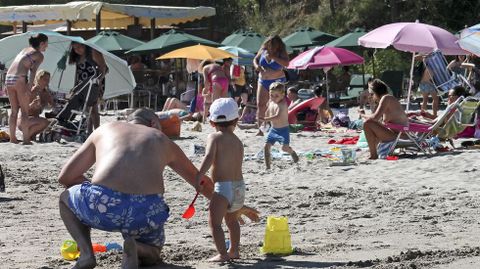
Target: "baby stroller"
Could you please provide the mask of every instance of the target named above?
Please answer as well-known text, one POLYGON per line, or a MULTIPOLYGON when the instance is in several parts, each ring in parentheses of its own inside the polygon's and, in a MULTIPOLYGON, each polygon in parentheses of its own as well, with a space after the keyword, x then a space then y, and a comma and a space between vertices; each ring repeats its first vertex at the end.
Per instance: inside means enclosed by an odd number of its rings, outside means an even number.
POLYGON ((90 117, 92 106, 96 104, 100 94, 98 80, 101 75, 90 77, 90 79, 82 81, 71 90, 71 97, 63 101, 66 103, 54 113, 54 118, 49 125, 40 135, 40 142, 47 142, 60 141, 62 138, 68 141, 75 141, 81 143, 85 141, 88 136, 87 128, 90 117))

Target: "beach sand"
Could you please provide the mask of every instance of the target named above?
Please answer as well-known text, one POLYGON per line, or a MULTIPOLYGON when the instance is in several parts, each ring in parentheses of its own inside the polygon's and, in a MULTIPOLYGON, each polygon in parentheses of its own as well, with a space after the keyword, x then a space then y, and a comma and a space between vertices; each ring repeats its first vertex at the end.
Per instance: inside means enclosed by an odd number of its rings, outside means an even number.
MULTIPOLYGON (((181 216, 195 194, 195 190, 168 168, 165 173, 166 200, 170 207, 171 216, 165 226, 167 238, 163 253, 164 265, 152 268, 361 268, 480 268, 480 236, 479 213, 480 175, 480 150, 459 150, 430 157, 420 156, 392 161, 365 161, 369 152, 357 151, 357 165, 331 166, 332 160, 326 157, 308 159, 302 155, 297 165, 287 158, 273 160, 271 171, 266 171, 262 160, 245 160, 243 167, 247 188, 246 204, 261 211, 261 222, 242 225, 241 259, 231 264, 211 264, 205 261, 215 253, 207 221, 208 200, 200 196, 195 205, 197 212, 191 220, 183 220, 181 216), (271 215, 288 217, 294 254, 282 257, 261 255, 259 251, 265 233, 266 219, 271 215)), ((74 263, 63 260, 59 253, 62 241, 71 238, 59 217, 58 198, 63 189, 56 180, 62 166, 78 147, 76 142, 63 143, 36 143, 30 146, 15 145, 8 143, 0 143, 0 163, 6 173, 6 193, 0 193, 0 268, 71 268, 74 263)), ((326 152, 334 148, 326 141, 359 134, 348 132, 300 132, 292 135, 292 147, 301 153, 318 149, 326 152)), ((182 138, 175 140, 198 167, 203 157, 191 154, 193 144, 204 145, 207 135, 214 130, 209 126, 203 124, 203 132, 188 131, 194 123, 182 123, 182 138)), ((264 137, 255 137, 255 130, 237 130, 236 133, 245 144, 245 156, 253 156, 263 148, 264 137)), ((121 254, 113 251, 97 255, 98 268, 120 268, 121 254)), ((120 234, 92 230, 93 243, 122 242, 120 234)), ((115 116, 106 116, 103 121, 115 120, 115 116)))

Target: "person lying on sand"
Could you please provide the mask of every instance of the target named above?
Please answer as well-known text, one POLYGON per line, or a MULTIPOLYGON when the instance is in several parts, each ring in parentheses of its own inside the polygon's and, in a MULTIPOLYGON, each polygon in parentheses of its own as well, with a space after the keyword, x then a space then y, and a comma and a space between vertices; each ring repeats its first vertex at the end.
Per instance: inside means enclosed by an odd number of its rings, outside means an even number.
MULTIPOLYGON (((138 268, 139 264, 159 264, 161 250, 165 241, 164 224, 169 216, 169 208, 163 197, 164 191, 163 171, 167 165, 193 186, 198 171, 179 147, 161 132, 158 118, 153 111, 143 108, 130 114, 127 122, 113 122, 101 126, 92 133, 85 142, 65 164, 59 176, 59 182, 68 188, 60 196, 60 215, 67 229, 78 245, 81 254, 74 268, 94 268, 96 264, 90 236, 90 228, 108 231, 121 231, 125 239, 122 268, 138 268), (91 181, 83 175, 95 164, 95 169, 91 181), (125 212, 130 216, 125 218, 125 212)), ((244 206, 239 211, 238 218, 244 215, 254 221, 258 221, 258 213, 255 209, 244 206)), ((203 177, 203 196, 212 199, 213 187, 212 181, 207 177, 203 177)))
POLYGON ((388 94, 388 86, 382 81, 376 78, 372 83, 371 92, 373 99, 379 103, 374 113, 370 116, 362 116, 366 119, 363 126, 370 152, 370 159, 378 159, 377 146, 380 142, 388 142, 394 140, 398 134, 397 132, 386 127, 380 120, 383 116, 383 122, 388 122, 403 125, 408 125, 408 118, 399 101, 392 95, 388 94))
POLYGON ((245 185, 242 174, 242 163, 244 151, 242 141, 233 133, 239 116, 237 102, 231 98, 219 98, 213 102, 210 108, 210 123, 217 131, 208 136, 206 149, 206 153, 196 178, 196 186, 197 191, 202 189, 201 181, 203 177, 212 165, 212 179, 214 183, 214 191, 209 208, 209 220, 212 233, 216 248, 219 254, 211 258, 209 261, 216 262, 223 262, 233 259, 239 259, 240 230, 240 226, 236 217, 237 211, 243 207, 245 198, 245 185), (224 232, 222 228, 222 220, 224 219, 229 231, 231 243, 227 254, 224 232))

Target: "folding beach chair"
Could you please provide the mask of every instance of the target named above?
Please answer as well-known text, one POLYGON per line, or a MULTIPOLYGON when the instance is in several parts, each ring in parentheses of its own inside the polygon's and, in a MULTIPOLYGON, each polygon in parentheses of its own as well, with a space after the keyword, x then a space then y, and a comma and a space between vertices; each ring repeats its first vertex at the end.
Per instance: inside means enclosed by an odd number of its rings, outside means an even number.
POLYGON ((444 56, 440 50, 435 50, 424 58, 424 62, 435 86, 441 95, 447 92, 456 86, 464 86, 468 90, 467 88, 471 88, 471 86, 466 78, 460 74, 456 74, 450 71, 447 67, 447 61, 444 56))
POLYGON ((445 121, 446 121, 448 117, 452 117, 452 115, 456 109, 459 109, 459 105, 464 99, 464 97, 459 97, 455 102, 449 105, 441 115, 436 118, 433 124, 422 123, 418 123, 410 121, 407 126, 399 125, 400 124, 387 123, 385 124, 387 128, 399 132, 396 138, 392 144, 389 150, 389 154, 393 153, 393 152, 400 144, 402 147, 409 146, 413 146, 423 153, 427 154, 427 150, 430 155, 431 153, 431 146, 427 139, 433 137, 435 132, 439 131, 440 127, 445 125, 445 121), (401 137, 405 137, 409 139, 401 140, 401 137))
MULTIPOLYGON (((444 126, 441 127, 441 131, 439 132, 438 137, 443 140, 448 140, 455 137, 464 130, 468 127, 476 126, 477 122, 478 115, 478 111, 480 104, 480 99, 473 97, 467 97, 459 104, 454 114, 447 121, 444 126)), ((453 145, 453 142, 450 143, 453 145)))

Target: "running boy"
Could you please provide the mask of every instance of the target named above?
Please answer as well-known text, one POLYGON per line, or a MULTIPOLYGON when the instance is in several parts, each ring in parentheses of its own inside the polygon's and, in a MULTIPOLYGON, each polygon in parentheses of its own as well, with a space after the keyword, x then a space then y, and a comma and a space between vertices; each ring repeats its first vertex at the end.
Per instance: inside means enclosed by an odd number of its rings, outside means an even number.
POLYGON ((235 217, 238 210, 243 206, 245 197, 245 186, 242 174, 242 164, 244 151, 242 141, 233 133, 238 120, 238 107, 236 102, 231 98, 219 98, 213 102, 210 108, 210 115, 209 119, 212 126, 217 130, 208 136, 206 150, 206 154, 196 177, 196 189, 200 191, 201 187, 200 181, 202 177, 212 165, 211 177, 214 184, 214 192, 211 199, 209 207, 209 221, 216 248, 219 254, 208 260, 217 263, 239 258, 240 228, 239 223, 235 217), (229 231, 231 245, 227 252, 222 224, 222 218, 224 218, 229 231))
POLYGON ((285 87, 283 83, 275 82, 270 85, 269 92, 270 98, 267 109, 265 118, 262 120, 271 122, 272 126, 269 131, 266 139, 266 143, 264 148, 266 168, 270 170, 271 158, 271 153, 270 155, 271 146, 278 142, 282 144, 282 150, 290 154, 294 162, 298 162, 299 159, 295 151, 289 146, 290 142, 288 116, 288 107, 285 98, 285 87))

